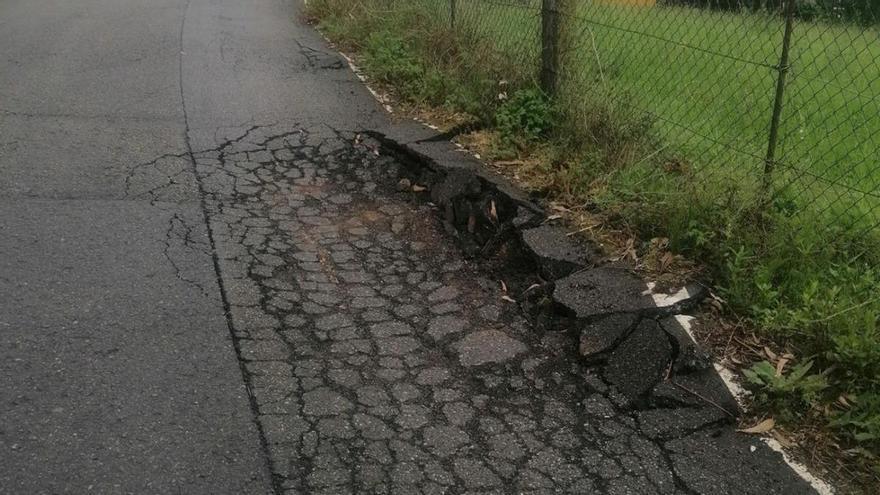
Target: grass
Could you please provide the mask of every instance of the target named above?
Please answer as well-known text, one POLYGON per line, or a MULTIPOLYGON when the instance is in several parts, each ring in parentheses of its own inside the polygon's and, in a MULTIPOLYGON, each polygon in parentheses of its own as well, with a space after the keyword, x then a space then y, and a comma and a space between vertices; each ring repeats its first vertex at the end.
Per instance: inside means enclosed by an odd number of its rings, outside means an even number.
POLYGON ((780 129, 779 160, 771 182, 773 194, 767 200, 763 172, 783 26, 782 19, 765 13, 709 11, 682 7, 624 7, 608 2, 575 2, 564 23, 563 64, 558 95, 550 100, 536 88, 540 23, 535 0, 458 0, 454 30, 447 0, 309 0, 310 10, 330 37, 358 55, 370 77, 410 103, 467 115, 492 130, 489 155, 517 168, 513 170, 548 199, 599 207, 607 219, 638 235, 643 251, 658 237, 668 238, 672 250, 705 264, 707 276, 727 302, 728 312, 741 316, 795 357, 775 381, 760 362, 749 376, 765 408, 790 425, 819 414, 844 443, 876 469, 880 445, 880 251, 877 151, 880 147, 880 47, 877 29, 832 23, 797 21, 792 36, 791 65, 780 129))

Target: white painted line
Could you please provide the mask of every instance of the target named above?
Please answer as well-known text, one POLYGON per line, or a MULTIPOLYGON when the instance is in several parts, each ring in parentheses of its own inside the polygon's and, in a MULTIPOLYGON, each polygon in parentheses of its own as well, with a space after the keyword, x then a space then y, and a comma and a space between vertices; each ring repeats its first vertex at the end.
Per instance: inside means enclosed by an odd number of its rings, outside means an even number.
MULTIPOLYGON (((773 450, 780 453, 787 464, 805 481, 809 484, 821 495, 831 495, 835 493, 832 487, 827 483, 811 473, 804 465, 792 459, 785 451, 781 444, 772 437, 762 437, 761 440, 773 450)), ((738 381, 734 372, 719 363, 714 363, 715 369, 735 399, 742 407, 745 403, 744 398, 752 394, 743 388, 738 381)), ((658 307, 670 306, 692 295, 686 287, 673 294, 662 294, 652 292, 656 284, 650 282, 648 291, 658 307)), ((692 341, 696 342, 692 330, 693 323, 697 318, 687 315, 676 315, 675 319, 684 329, 692 341)))

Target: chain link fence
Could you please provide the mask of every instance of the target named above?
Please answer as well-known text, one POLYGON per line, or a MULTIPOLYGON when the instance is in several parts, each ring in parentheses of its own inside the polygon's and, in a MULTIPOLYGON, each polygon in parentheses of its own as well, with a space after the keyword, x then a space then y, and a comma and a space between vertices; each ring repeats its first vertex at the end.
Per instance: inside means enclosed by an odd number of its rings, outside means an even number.
MULTIPOLYGON (((791 217, 803 216, 803 228, 821 230, 825 235, 854 229, 876 238, 880 216, 880 107, 880 30, 874 16, 880 9, 879 0, 771 0, 747 2, 734 0, 412 0, 437 20, 491 45, 530 74, 547 93, 555 95, 564 107, 590 125, 588 115, 600 105, 636 123, 651 136, 650 145, 628 151, 629 174, 643 174, 642 182, 662 181, 670 173, 687 174, 690 186, 715 196, 721 205, 761 205, 791 217)), ((662 186, 652 191, 662 195, 662 186)))

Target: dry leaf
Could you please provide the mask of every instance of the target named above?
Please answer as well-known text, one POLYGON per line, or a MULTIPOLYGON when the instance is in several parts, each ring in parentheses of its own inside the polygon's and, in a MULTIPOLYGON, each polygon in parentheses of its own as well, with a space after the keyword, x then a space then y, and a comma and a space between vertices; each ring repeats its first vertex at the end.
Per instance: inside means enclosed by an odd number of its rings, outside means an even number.
POLYGON ((785 448, 789 448, 793 447, 797 445, 794 441, 788 438, 788 437, 777 431, 773 431, 772 434, 773 438, 781 445, 785 448))
POLYGON ((665 272, 668 267, 673 263, 674 257, 671 252, 666 252, 660 260, 660 271, 665 272))
POLYGON ((498 219, 497 211, 496 206, 494 201, 493 199, 490 203, 489 216, 492 221, 497 223, 498 219))
POLYGON ((516 303, 516 300, 515 300, 509 296, 505 295, 504 295, 500 298, 503 300, 508 301, 506 302, 516 303))
POLYGON ((772 361, 776 361, 778 358, 778 356, 766 346, 764 346, 764 352, 768 358, 772 361))
POLYGON ((508 289, 506 283, 502 280, 500 281, 501 287, 503 292, 507 293, 508 291, 508 289))
POLYGON ((758 434, 765 433, 771 430, 775 427, 775 420, 772 418, 768 418, 749 428, 743 429, 739 429, 736 431, 743 433, 754 434, 758 434))
POLYGON ((626 247, 624 253, 622 257, 626 257, 629 256, 633 261, 638 262, 637 254, 634 248, 635 242, 635 238, 630 238, 627 242, 626 247))
POLYGON ((556 220, 562 218, 562 215, 556 214, 552 215, 551 215, 546 218, 545 222, 550 222, 548 221, 556 220))
POLYGON ((775 376, 778 377, 782 376, 785 366, 789 361, 789 359, 783 357, 778 360, 776 367, 775 376))
POLYGON ((422 192, 427 190, 427 188, 423 186, 419 185, 413 185, 412 187, 412 191, 415 192, 422 192))

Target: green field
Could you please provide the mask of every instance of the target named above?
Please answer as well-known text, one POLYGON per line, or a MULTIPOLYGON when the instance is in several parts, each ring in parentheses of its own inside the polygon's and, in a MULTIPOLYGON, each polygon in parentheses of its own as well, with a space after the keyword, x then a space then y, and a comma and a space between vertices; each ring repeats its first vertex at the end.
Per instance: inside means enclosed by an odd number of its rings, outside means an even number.
MULTIPOLYGON (((759 184, 763 171, 783 37, 784 19, 769 14, 746 12, 717 12, 681 7, 628 7, 578 1, 564 22, 567 38, 563 71, 572 105, 579 98, 608 98, 617 101, 617 107, 650 117, 663 146, 685 156, 701 172, 697 180, 721 182, 736 180, 744 184, 759 184)), ((880 33, 874 28, 795 21, 791 40, 790 69, 785 90, 777 156, 780 166, 774 184, 796 198, 800 206, 814 210, 833 208, 836 213, 848 210, 865 226, 880 222, 880 152, 880 33)), ((506 2, 457 1, 456 25, 480 34, 526 67, 537 68, 540 22, 538 1, 506 2)), ((448 23, 449 2, 445 0, 420 0, 437 12, 436 18, 448 23)))

